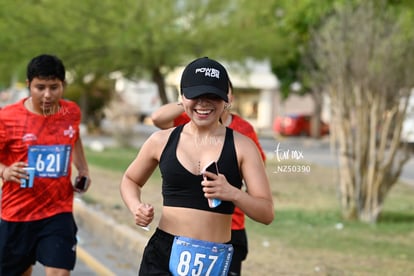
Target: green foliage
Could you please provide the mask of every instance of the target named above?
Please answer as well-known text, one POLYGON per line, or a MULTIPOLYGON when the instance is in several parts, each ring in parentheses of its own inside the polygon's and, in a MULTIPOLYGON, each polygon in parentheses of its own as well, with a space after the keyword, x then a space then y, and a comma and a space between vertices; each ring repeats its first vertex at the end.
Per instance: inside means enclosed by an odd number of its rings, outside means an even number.
MULTIPOLYGON (((308 53, 306 49, 309 45, 311 33, 315 32, 318 33, 321 27, 330 16, 339 8, 344 5, 355 5, 368 1, 354 0, 339 0, 327 1, 297 0, 293 6, 292 1, 286 0, 274 1, 274 10, 276 14, 273 41, 276 49, 270 57, 272 61, 273 71, 281 81, 282 87, 282 92, 287 96, 290 91, 290 85, 296 81, 301 81, 307 91, 309 86, 305 72, 306 70, 303 65, 304 61, 308 62, 308 53)), ((412 25, 413 19, 413 11, 412 7, 414 2, 410 1, 389 0, 371 1, 384 11, 391 8, 400 15, 401 19, 412 25)))
POLYGON ((335 3, 340 1, 323 1, 317 2, 310 0, 305 0, 295 1, 295 6, 288 0, 278 1, 275 5, 275 25, 276 41, 281 40, 277 44, 278 46, 270 57, 272 61, 273 71, 281 81, 281 89, 285 96, 289 94, 291 84, 296 81, 302 81, 302 85, 307 85, 300 79, 301 65, 309 39, 311 30, 317 29, 324 19, 332 10, 335 3))
MULTIPOLYGON (((81 83, 85 75, 92 74, 103 76, 115 71, 119 71, 130 77, 148 78, 157 82, 162 100, 165 93, 163 76, 170 70, 185 63, 197 56, 206 56, 229 60, 244 60, 246 56, 265 58, 270 43, 263 43, 263 39, 271 37, 267 30, 265 16, 268 12, 267 5, 253 4, 244 0, 221 1, 217 0, 194 1, 190 0, 179 1, 163 0, 156 1, 136 0, 92 0, 80 1, 62 0, 57 2, 52 0, 32 1, 17 0, 0 2, 0 14, 2 18, 0 25, 1 36, 0 41, 0 84, 6 85, 16 79, 24 82, 24 68, 31 57, 43 53, 55 54, 61 57, 74 78, 73 82, 79 84, 74 90, 83 89, 81 83)), ((86 86, 82 94, 87 94, 85 110, 90 108, 93 101, 86 86)))
MULTIPOLYGON (((272 0, 260 1, 236 0, 224 1, 216 0, 194 1, 189 0, 179 1, 163 0, 149 2, 145 0, 100 0, 72 1, 68 0, 54 1, 50 0, 34 1, 17 0, 0 2, 0 30, 2 34, 0 41, 0 56, 9 69, 0 75, 13 74, 34 55, 45 52, 55 53, 61 56, 70 68, 81 68, 85 72, 110 72, 114 70, 121 70, 128 74, 145 73, 151 75, 151 68, 162 67, 168 69, 185 62, 191 57, 203 55, 217 56, 231 60, 242 60, 247 56, 258 58, 270 57, 279 76, 295 76, 295 71, 300 68, 296 65, 300 59, 309 36, 309 31, 318 27, 336 6, 348 1, 341 0, 329 1, 297 0, 293 6, 290 0, 272 0)), ((377 1, 390 4, 401 10, 412 7, 412 1, 377 1)))
POLYGON ((110 79, 105 76, 94 76, 91 82, 86 83, 82 81, 72 82, 67 88, 65 94, 66 97, 76 102, 81 106, 83 117, 83 122, 86 123, 92 127, 99 127, 101 120, 103 116, 102 108, 112 99, 114 92, 114 80, 110 79))

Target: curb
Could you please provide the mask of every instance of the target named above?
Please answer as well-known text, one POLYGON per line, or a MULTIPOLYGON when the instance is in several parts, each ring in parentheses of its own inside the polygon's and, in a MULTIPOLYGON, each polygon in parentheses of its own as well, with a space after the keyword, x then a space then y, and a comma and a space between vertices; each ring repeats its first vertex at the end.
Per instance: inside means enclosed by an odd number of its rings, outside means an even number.
POLYGON ((130 256, 142 256, 143 251, 148 241, 148 237, 142 235, 138 232, 125 225, 117 223, 115 220, 102 212, 94 209, 90 207, 80 199, 75 198, 74 203, 74 216, 78 226, 97 236, 108 245, 113 246, 117 249, 121 250, 127 254, 133 254, 130 256))
POLYGON ((81 247, 78 245, 76 251, 77 249, 77 254, 78 258, 82 260, 90 268, 99 275, 104 276, 116 276, 116 274, 115 274, 103 265, 87 252, 81 247))

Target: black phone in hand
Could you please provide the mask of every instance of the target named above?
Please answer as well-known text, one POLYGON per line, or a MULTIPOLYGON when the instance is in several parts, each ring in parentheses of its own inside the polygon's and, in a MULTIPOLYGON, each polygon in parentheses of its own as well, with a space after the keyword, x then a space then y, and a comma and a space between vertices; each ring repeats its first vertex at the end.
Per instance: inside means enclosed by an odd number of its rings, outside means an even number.
POLYGON ((87 188, 87 182, 88 178, 85 176, 78 177, 80 176, 76 177, 74 187, 76 191, 82 192, 86 190, 87 188))
MULTIPOLYGON (((213 161, 208 164, 202 169, 202 173, 206 172, 207 171, 215 174, 218 175, 218 169, 217 162, 213 161)), ((207 180, 212 180, 208 178, 207 178, 207 180)))
MULTIPOLYGON (((203 168, 202 173, 202 174, 207 171, 210 172, 211 172, 217 175, 219 174, 217 163, 216 161, 212 161, 203 168)), ((214 208, 220 205, 221 204, 221 200, 220 199, 212 198, 213 199, 208 199, 208 203, 210 208, 214 208)), ((207 177, 207 180, 211 180, 211 179, 207 177)))

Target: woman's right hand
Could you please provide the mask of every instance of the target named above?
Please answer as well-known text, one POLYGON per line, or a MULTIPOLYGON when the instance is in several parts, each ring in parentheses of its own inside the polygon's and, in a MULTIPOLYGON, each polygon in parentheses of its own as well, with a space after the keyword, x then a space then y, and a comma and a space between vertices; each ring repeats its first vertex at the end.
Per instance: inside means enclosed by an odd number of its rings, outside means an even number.
POLYGON ((154 216, 154 210, 153 206, 149 204, 141 203, 136 209, 134 213, 136 226, 137 225, 143 227, 145 227, 149 225, 153 220, 154 216))

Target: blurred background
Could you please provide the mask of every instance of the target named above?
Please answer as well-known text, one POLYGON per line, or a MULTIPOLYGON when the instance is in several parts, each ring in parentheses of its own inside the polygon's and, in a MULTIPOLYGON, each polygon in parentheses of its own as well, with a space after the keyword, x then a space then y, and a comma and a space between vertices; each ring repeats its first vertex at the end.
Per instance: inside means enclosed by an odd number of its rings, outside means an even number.
MULTIPOLYGON (((0 107, 28 96, 25 84, 25 71, 28 61, 34 56, 45 53, 54 54, 62 58, 67 70, 67 86, 65 97, 77 102, 82 110, 83 135, 90 137, 109 137, 122 147, 133 147, 137 131, 155 131, 149 115, 164 103, 179 100, 180 75, 186 63, 198 57, 207 56, 223 63, 227 68, 234 87, 235 100, 231 110, 251 122, 260 137, 272 140, 272 150, 276 149, 276 143, 299 137, 314 141, 326 141, 334 158, 337 177, 333 180, 340 218, 374 225, 380 220, 386 198, 399 179, 411 158, 414 139, 414 31, 414 0, 265 0, 259 1, 237 0, 156 0, 86 0, 82 1, 18 0, 0 2, 0 107)), ((408 211, 412 214, 412 204, 408 211)))

